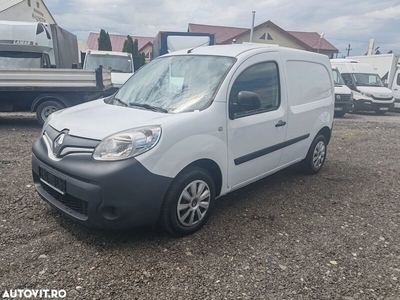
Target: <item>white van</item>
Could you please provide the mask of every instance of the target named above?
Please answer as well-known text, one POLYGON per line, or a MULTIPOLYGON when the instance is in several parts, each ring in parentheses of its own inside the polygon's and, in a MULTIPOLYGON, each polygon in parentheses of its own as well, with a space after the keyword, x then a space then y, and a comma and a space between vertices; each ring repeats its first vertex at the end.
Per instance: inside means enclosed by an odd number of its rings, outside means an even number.
POLYGON ((353 90, 354 102, 354 112, 359 111, 374 111, 378 114, 384 114, 391 108, 394 106, 394 101, 393 92, 382 84, 380 77, 370 64, 360 63, 356 60, 346 59, 331 59, 332 67, 338 69, 348 87, 353 90))
POLYGON ((203 47, 177 52, 158 57, 140 70, 113 96, 53 113, 45 123, 40 137, 34 142, 32 162, 34 184, 39 195, 51 205, 73 219, 92 226, 114 228, 131 227, 160 222, 167 231, 177 235, 192 234, 205 223, 213 208, 215 199, 300 161, 305 171, 314 174, 320 171, 324 163, 331 134, 334 111, 334 89, 330 61, 325 55, 285 48, 260 45, 226 45, 222 46, 203 47))
POLYGON ((332 70, 335 89, 335 106, 334 110, 335 110, 334 116, 339 118, 344 116, 347 113, 352 112, 354 104, 353 103, 353 94, 350 88, 347 87, 342 77, 337 69, 333 68, 332 70))

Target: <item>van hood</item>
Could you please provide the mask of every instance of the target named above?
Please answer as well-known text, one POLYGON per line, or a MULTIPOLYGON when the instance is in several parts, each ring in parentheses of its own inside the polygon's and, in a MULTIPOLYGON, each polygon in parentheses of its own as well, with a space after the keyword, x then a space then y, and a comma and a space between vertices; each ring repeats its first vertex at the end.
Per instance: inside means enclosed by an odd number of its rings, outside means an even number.
POLYGON ((357 89, 362 92, 365 92, 371 94, 375 97, 380 98, 388 98, 388 99, 393 97, 393 92, 389 89, 385 87, 377 87, 357 86, 357 89))
POLYGON ((345 85, 335 85, 334 90, 335 90, 335 94, 351 94, 352 92, 350 88, 349 88, 345 85))
POLYGON ((183 118, 188 113, 176 114, 170 114, 157 112, 141 109, 108 104, 104 103, 104 99, 100 99, 66 109, 57 114, 49 121, 49 125, 58 131, 69 130, 69 134, 74 136, 97 140, 101 140, 110 135, 118 132, 134 128, 150 125, 162 125, 175 120, 183 118))

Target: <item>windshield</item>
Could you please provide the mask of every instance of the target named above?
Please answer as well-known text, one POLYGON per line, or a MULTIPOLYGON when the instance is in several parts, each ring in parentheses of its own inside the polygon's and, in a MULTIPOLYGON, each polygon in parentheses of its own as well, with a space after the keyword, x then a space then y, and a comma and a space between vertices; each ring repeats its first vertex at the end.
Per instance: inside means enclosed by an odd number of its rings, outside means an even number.
POLYGON ((14 69, 21 68, 41 68, 41 63, 42 55, 41 53, 19 52, 14 52, 0 51, 0 68, 10 68, 14 69))
POLYGON ((101 64, 105 70, 109 70, 114 72, 127 73, 132 73, 132 59, 128 56, 103 55, 88 54, 86 58, 85 65, 85 69, 97 69, 101 64))
POLYGON ((236 60, 233 58, 218 56, 199 56, 177 56, 161 57, 149 63, 127 81, 127 82, 118 92, 115 97, 129 106, 149 106, 159 108, 170 113, 178 113, 186 111, 202 110, 210 104, 216 91, 225 76, 236 60))
POLYGON ((333 76, 334 84, 337 85, 345 85, 344 81, 341 75, 337 69, 333 69, 332 72, 333 72, 333 76))
POLYGON ((352 74, 354 79, 357 86, 367 86, 382 87, 384 86, 381 81, 380 77, 376 74, 360 73, 355 73, 353 74, 352 74))

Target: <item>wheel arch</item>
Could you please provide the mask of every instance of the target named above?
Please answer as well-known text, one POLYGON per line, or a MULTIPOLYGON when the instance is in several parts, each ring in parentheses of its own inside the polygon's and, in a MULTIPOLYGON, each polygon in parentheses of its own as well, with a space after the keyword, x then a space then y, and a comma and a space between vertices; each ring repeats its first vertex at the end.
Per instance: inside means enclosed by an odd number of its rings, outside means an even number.
POLYGON ((198 167, 202 168, 208 172, 212 177, 214 181, 216 192, 216 197, 217 197, 221 194, 222 186, 222 173, 220 168, 216 162, 210 159, 200 159, 191 163, 182 170, 181 172, 186 169, 192 167, 198 167))
POLYGON ((316 135, 316 136, 320 135, 320 134, 324 136, 327 142, 328 145, 331 138, 331 129, 327 126, 326 126, 319 130, 319 131, 316 135))
POLYGON ((36 112, 36 111, 40 104, 44 103, 46 101, 55 101, 59 103, 65 107, 67 107, 69 106, 67 101, 64 97, 59 94, 41 94, 37 96, 33 102, 31 108, 31 112, 36 112))

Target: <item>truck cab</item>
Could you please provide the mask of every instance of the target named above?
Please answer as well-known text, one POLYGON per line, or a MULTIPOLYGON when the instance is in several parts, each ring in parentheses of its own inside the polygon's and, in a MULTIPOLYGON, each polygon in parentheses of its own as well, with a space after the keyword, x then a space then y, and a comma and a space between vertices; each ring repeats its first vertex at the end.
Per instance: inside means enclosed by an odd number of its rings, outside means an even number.
POLYGON ((380 77, 370 64, 360 63, 356 60, 344 59, 332 59, 331 62, 333 68, 337 68, 343 78, 346 85, 353 91, 354 99, 354 111, 374 111, 378 114, 384 114, 391 108, 394 106, 394 101, 393 92, 383 85, 380 77))
POLYGON ((22 22, 0 21, 0 68, 51 68, 51 61, 50 54, 52 50, 52 40, 51 31, 47 28, 45 24, 33 22, 22 22))
POLYGON ((118 89, 133 75, 134 69, 133 58, 131 53, 111 51, 96 51, 90 50, 85 54, 83 69, 96 69, 102 66, 106 70, 111 71, 111 79, 114 89, 114 91, 118 89))
POLYGON ((347 87, 339 71, 335 68, 333 70, 332 68, 333 77, 335 88, 335 111, 334 113, 335 117, 342 117, 347 113, 351 112, 353 109, 353 94, 350 88, 347 87))

